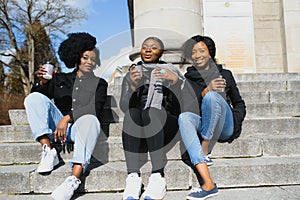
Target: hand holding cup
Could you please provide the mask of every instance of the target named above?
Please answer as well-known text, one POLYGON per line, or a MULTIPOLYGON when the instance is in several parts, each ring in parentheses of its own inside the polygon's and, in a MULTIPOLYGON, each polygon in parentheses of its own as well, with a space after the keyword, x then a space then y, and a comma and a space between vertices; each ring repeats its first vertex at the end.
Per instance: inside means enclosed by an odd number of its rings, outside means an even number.
POLYGON ((46 79, 50 80, 51 78, 52 80, 52 76, 54 73, 54 65, 49 62, 48 62, 44 64, 43 65, 43 66, 45 70, 45 72, 47 73, 43 74, 43 78, 46 79))

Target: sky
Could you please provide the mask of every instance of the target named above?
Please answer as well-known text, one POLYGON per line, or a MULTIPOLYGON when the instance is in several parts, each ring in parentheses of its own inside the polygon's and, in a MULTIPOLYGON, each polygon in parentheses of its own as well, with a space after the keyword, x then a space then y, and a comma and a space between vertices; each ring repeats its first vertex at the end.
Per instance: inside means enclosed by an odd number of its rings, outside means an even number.
MULTIPOLYGON (((127 56, 120 56, 131 50, 131 37, 130 30, 129 13, 128 9, 127 0, 68 0, 68 4, 84 9, 87 15, 87 19, 81 21, 80 25, 74 25, 70 31, 71 32, 87 32, 96 37, 97 41, 97 46, 100 50, 101 67, 96 70, 95 74, 109 81, 111 75, 117 67, 131 63, 127 56)), ((69 70, 62 66, 62 71, 67 71, 69 70)))
POLYGON ((76 6, 85 10, 87 15, 87 19, 82 21, 80 25, 72 28, 70 32, 87 32, 96 37, 97 41, 97 45, 100 49, 101 53, 101 60, 105 60, 109 58, 118 54, 122 48, 126 47, 131 46, 130 26, 129 19, 127 0, 69 0, 70 4, 76 5, 76 6))

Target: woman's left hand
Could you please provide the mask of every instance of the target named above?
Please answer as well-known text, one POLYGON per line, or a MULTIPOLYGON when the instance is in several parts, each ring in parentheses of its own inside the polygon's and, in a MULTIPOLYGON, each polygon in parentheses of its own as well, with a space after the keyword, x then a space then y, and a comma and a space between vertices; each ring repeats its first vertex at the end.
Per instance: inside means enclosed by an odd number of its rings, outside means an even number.
POLYGON ((178 76, 170 70, 169 69, 157 68, 156 70, 155 68, 154 75, 157 79, 161 79, 171 81, 172 86, 173 85, 176 84, 178 80, 178 76))

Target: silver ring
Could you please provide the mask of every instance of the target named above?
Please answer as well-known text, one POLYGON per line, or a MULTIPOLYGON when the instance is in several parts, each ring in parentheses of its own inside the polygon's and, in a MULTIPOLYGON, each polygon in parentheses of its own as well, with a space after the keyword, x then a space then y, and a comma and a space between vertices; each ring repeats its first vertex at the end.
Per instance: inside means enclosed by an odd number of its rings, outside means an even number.
POLYGON ((160 70, 160 74, 166 74, 166 70, 162 69, 160 70))

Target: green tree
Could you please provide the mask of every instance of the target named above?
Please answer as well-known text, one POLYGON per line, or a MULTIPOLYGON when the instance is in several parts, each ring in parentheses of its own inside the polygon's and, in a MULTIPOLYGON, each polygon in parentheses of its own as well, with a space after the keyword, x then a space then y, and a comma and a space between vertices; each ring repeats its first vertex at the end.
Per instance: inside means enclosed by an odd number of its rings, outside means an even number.
POLYGON ((60 33, 65 34, 73 23, 77 22, 85 18, 85 13, 80 9, 72 7, 66 3, 66 0, 46 0, 42 1, 38 0, 0 0, 0 62, 2 65, 12 69, 12 74, 21 81, 24 93, 26 96, 30 91, 31 85, 34 81, 34 73, 37 68, 38 62, 42 62, 49 59, 54 59, 51 44, 50 38, 58 38, 60 33), (37 50, 39 54, 35 54, 37 50), (43 36, 45 40, 42 40, 43 36), (36 58, 37 55, 40 58, 36 58), (46 52, 48 50, 51 52, 46 52))

